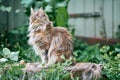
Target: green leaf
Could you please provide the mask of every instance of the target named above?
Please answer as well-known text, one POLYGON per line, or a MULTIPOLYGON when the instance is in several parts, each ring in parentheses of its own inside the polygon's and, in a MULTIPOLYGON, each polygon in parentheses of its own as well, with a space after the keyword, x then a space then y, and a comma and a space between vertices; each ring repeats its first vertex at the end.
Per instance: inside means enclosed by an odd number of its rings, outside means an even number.
POLYGON ((78 51, 74 51, 73 53, 76 58, 78 55, 78 51))
POLYGON ((0 10, 2 11, 6 11, 9 12, 13 9, 9 6, 10 7, 1 6, 0 5, 0 10))
POLYGON ((66 73, 62 76, 64 79, 69 78, 70 74, 71 73, 66 73))
POLYGON ((115 48, 115 52, 119 52, 120 54, 120 48, 115 48))
POLYGON ((20 9, 16 9, 15 12, 15 13, 19 13, 20 11, 20 9))
POLYGON ((9 60, 5 58, 1 58, 0 61, 2 63, 4 63, 5 62, 9 60))
POLYGON ((106 54, 104 54, 103 58, 109 61, 110 59, 108 55, 106 54))
POLYGON ((52 6, 48 5, 45 7, 45 11, 48 12, 52 12, 52 6))
POLYGON ((19 51, 15 52, 11 52, 10 57, 10 59, 14 61, 18 61, 18 57, 19 51))
POLYGON ((46 2, 51 2, 51 0, 43 0, 46 2))
POLYGON ((23 3, 24 7, 27 7, 33 3, 33 0, 22 0, 21 3, 22 5, 23 3))
POLYGON ((61 55, 61 57, 64 61, 65 60, 65 56, 63 55, 61 55))
POLYGON ((9 58, 10 56, 11 51, 7 48, 3 48, 3 50, 2 51, 5 58, 9 58))
POLYGON ((68 19, 69 17, 68 16, 67 9, 65 7, 61 7, 57 9, 56 21, 57 25, 58 26, 67 27, 68 19))
POLYGON ((66 2, 62 2, 62 3, 57 4, 57 7, 66 7, 67 6, 66 2))

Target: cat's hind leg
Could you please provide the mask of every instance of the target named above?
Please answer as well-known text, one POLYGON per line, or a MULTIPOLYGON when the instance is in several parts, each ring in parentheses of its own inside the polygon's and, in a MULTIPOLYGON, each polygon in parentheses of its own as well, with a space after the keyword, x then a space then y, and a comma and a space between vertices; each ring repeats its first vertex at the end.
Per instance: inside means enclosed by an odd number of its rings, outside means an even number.
POLYGON ((49 66, 56 63, 56 62, 60 62, 61 58, 60 57, 62 53, 62 49, 64 49, 60 47, 62 47, 62 41, 63 41, 60 36, 55 36, 57 37, 53 37, 51 43, 50 47, 48 51, 48 61, 47 66, 49 66))

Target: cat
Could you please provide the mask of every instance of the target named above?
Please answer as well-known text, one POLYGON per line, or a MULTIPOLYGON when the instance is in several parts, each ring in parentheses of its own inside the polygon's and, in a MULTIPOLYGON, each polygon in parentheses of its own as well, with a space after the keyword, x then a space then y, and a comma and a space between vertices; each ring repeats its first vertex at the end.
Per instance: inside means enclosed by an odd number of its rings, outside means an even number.
POLYGON ((71 71, 71 78, 78 77, 79 77, 79 80, 99 80, 103 77, 101 76, 102 68, 102 64, 99 64, 87 62, 80 62, 82 63, 79 62, 74 65, 70 67, 66 67, 66 70, 71 71))
POLYGON ((69 31, 66 30, 68 29, 61 27, 54 27, 52 23, 49 19, 47 15, 43 9, 44 8, 37 9, 39 10, 33 10, 31 7, 31 14, 29 20, 29 25, 28 30, 29 34, 28 35, 29 39, 28 41, 29 45, 33 46, 33 50, 34 49, 36 54, 39 55, 42 61, 42 65, 43 63, 46 67, 47 66, 54 64, 58 62, 64 62, 64 59, 61 57, 63 56, 67 59, 68 59, 72 56, 73 50, 73 43, 72 36, 69 31))
MULTIPOLYGON (((62 62, 66 61, 61 57, 63 56, 67 59, 68 59, 72 56, 73 52, 73 41, 72 36, 69 31, 66 30, 68 29, 61 27, 54 27, 52 23, 49 19, 47 15, 42 8, 41 8, 37 10, 33 10, 31 7, 31 14, 29 19, 29 23, 28 32, 29 32, 28 37, 29 37, 28 41, 29 45, 31 45, 35 51, 36 54, 39 55, 42 61, 42 63, 40 64, 41 68, 43 63, 44 64, 43 67, 49 67, 49 66, 58 62, 62 62)), ((76 63, 76 65, 69 67, 65 68, 68 70, 72 70, 71 71, 74 77, 75 76, 76 76, 75 72, 76 73, 81 76, 82 76, 80 80, 98 80, 101 76, 101 65, 93 63, 76 63)))

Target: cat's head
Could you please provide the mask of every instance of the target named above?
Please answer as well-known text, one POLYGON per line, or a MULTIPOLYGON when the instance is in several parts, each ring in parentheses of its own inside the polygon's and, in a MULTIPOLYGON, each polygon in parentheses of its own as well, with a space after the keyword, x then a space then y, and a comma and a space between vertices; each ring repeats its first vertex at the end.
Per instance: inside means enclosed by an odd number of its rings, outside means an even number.
POLYGON ((48 26, 49 29, 48 23, 49 24, 51 25, 51 23, 47 15, 42 8, 41 8, 37 10, 33 10, 31 7, 31 14, 29 20, 29 27, 35 29, 35 28, 39 28, 41 30, 46 30, 48 26))

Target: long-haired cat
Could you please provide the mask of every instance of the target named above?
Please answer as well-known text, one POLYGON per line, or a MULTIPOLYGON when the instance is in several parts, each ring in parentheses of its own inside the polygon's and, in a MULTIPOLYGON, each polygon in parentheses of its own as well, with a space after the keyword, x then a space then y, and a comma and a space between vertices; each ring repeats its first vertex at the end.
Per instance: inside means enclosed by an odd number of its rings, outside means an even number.
POLYGON ((44 65, 48 66, 57 62, 62 62, 64 61, 62 57, 60 56, 64 56, 67 60, 72 55, 73 51, 73 43, 71 34, 64 28, 60 27, 53 27, 53 25, 51 21, 49 19, 47 15, 43 10, 41 7, 39 10, 33 10, 31 7, 31 13, 28 31, 29 31, 28 37, 29 37, 28 43, 33 46, 34 49, 36 54, 37 54, 41 57, 42 63, 42 64, 46 64, 44 65))

